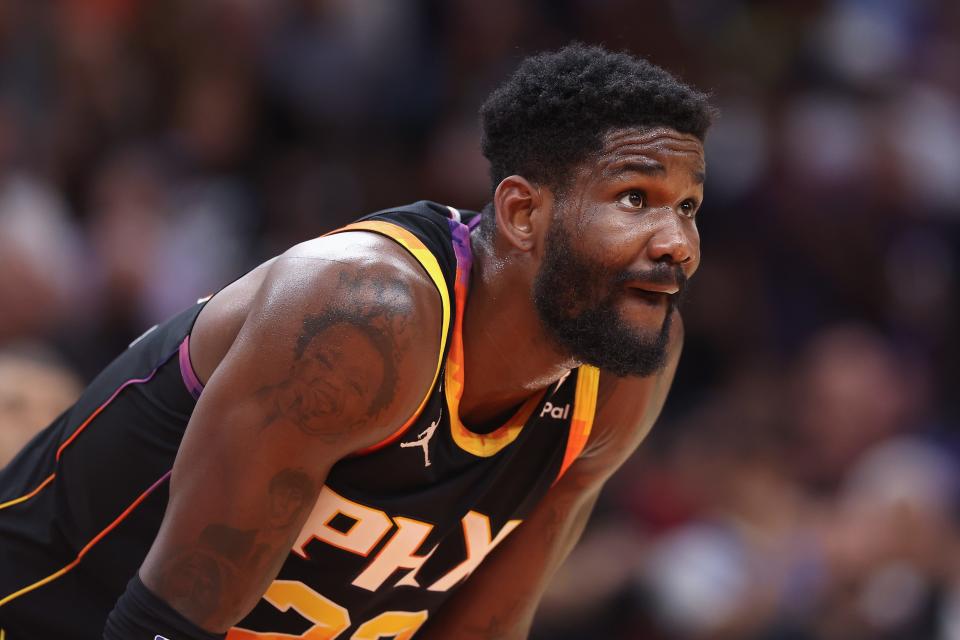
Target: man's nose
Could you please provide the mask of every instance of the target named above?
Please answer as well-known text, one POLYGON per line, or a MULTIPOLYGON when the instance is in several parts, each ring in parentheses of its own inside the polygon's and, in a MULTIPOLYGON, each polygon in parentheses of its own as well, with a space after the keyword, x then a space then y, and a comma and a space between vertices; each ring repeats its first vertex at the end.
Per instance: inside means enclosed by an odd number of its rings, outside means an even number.
POLYGON ((668 262, 673 264, 686 266, 693 261, 696 249, 690 231, 685 227, 689 226, 683 219, 670 209, 665 209, 662 213, 661 220, 648 245, 649 258, 654 262, 668 262))

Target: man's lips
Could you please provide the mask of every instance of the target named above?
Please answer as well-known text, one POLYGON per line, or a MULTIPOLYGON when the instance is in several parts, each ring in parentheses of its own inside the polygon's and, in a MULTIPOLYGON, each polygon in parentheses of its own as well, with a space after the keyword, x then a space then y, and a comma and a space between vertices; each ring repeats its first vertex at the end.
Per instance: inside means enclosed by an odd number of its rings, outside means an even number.
POLYGON ((672 308, 678 306, 686 285, 686 278, 683 272, 677 267, 672 268, 659 263, 653 270, 641 271, 623 272, 618 279, 631 299, 651 306, 672 308))
POLYGON ((628 287, 628 291, 631 296, 645 303, 657 306, 659 306, 669 302, 669 299, 672 294, 667 292, 636 287, 628 287))
POLYGON ((680 289, 679 285, 672 283, 663 283, 647 282, 627 281, 628 288, 643 293, 673 295, 678 293, 680 289))
POLYGON ((671 298, 679 292, 680 288, 676 283, 668 283, 640 282, 634 281, 627 283, 627 288, 631 295, 648 304, 658 306, 666 304, 669 305, 671 298))

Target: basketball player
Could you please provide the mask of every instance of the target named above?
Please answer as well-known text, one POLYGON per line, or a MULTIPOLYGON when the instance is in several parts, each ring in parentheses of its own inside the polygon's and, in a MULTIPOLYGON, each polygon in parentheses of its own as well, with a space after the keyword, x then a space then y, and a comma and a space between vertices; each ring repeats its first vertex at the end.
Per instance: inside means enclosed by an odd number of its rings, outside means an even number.
POLYGON ((28 445, 0 475, 0 627, 8 640, 108 638, 130 640, 329 638, 524 638, 544 588, 581 533, 602 485, 643 439, 661 409, 679 357, 682 329, 676 302, 700 260, 696 221, 704 180, 703 139, 712 114, 705 97, 644 60, 578 45, 527 59, 482 107, 483 149, 492 164, 494 199, 481 215, 425 201, 379 212, 324 237, 302 243, 139 338, 96 379, 73 406, 28 445))

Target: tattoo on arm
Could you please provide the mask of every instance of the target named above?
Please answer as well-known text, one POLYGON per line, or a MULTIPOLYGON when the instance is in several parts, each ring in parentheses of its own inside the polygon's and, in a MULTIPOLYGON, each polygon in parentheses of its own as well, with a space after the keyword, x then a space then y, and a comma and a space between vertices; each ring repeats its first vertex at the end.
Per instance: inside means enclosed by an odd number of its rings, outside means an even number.
POLYGON ((270 482, 263 506, 267 514, 263 527, 256 529, 239 529, 223 524, 209 524, 200 534, 195 545, 161 569, 160 588, 168 603, 183 612, 188 612, 199 618, 218 612, 223 607, 237 607, 237 598, 230 599, 230 588, 241 574, 255 575, 266 569, 283 547, 289 544, 289 527, 311 506, 309 502, 314 493, 315 484, 303 470, 285 469, 275 475, 270 482))
POLYGON ((306 316, 294 347, 294 357, 286 378, 281 383, 264 388, 260 392, 269 396, 273 409, 264 426, 272 424, 281 417, 297 426, 303 433, 332 443, 378 415, 389 406, 395 394, 400 360, 408 347, 411 335, 409 316, 412 309, 410 286, 402 280, 385 278, 380 274, 372 275, 360 271, 341 273, 335 300, 321 313, 306 316))
POLYGON ((269 485, 269 493, 270 511, 268 519, 268 526, 273 529, 286 529, 301 515, 305 508, 311 507, 308 503, 314 491, 314 483, 307 474, 302 471, 293 469, 285 469, 274 476, 269 485))

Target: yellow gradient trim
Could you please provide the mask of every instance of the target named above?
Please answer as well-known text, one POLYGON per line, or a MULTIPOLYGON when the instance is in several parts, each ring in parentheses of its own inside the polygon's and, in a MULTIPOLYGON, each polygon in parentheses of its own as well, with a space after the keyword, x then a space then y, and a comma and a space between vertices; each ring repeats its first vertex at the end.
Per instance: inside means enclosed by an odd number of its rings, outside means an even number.
POLYGON ((596 408, 599 383, 599 368, 589 365, 583 365, 579 367, 573 418, 573 423, 581 426, 583 438, 588 436, 592 428, 596 408))
POLYGON ((588 365, 583 365, 578 368, 577 385, 575 393, 573 418, 571 422, 567 446, 557 481, 563 475, 584 449, 592 429, 596 408, 600 373, 598 368, 588 365))
POLYGON ((464 388, 464 358, 462 338, 463 311, 465 307, 467 282, 459 266, 455 283, 456 311, 452 340, 445 370, 445 392, 449 409, 449 423, 453 440, 462 450, 480 457, 491 457, 513 442, 519 435, 530 416, 543 397, 543 392, 532 395, 503 426, 488 434, 480 434, 473 432, 462 423, 459 416, 459 407, 464 388))
POLYGON ((458 378, 452 369, 461 369, 452 362, 448 362, 445 376, 447 385, 445 391, 449 408, 449 420, 453 439, 460 448, 467 452, 480 457, 491 457, 516 440, 530 416, 543 398, 543 392, 535 394, 526 400, 514 415, 502 426, 490 433, 482 434, 473 432, 459 419, 459 404, 462 393, 462 375, 458 378))
MULTIPOLYGON (((38 493, 51 482, 54 480, 56 474, 51 474, 37 487, 34 490, 27 494, 18 498, 0 504, 0 510, 2 510, 30 499, 32 497, 38 493)), ((4 639, 0 636, 0 640, 4 639)))
POLYGON ((79 551, 74 560, 62 568, 46 577, 0 599, 0 607, 61 577, 79 565, 86 554, 120 524, 145 500, 150 496, 155 489, 171 475, 171 471, 167 471, 161 478, 148 488, 127 507, 118 517, 99 533, 79 551))
POLYGON ((80 562, 76 560, 65 567, 50 575, 7 596, 0 600, 0 607, 21 596, 52 582, 65 574, 75 567, 80 562))
POLYGON ((356 453, 363 454, 379 448, 399 438, 421 413, 426 405, 435 386, 443 363, 443 355, 450 323, 450 301, 447 287, 442 270, 434 254, 417 237, 401 226, 383 221, 362 221, 345 226, 332 232, 328 235, 351 231, 365 231, 377 233, 390 238, 405 248, 421 265, 427 272, 440 294, 442 305, 442 322, 439 355, 432 383, 413 415, 404 424, 399 430, 382 442, 356 453))

